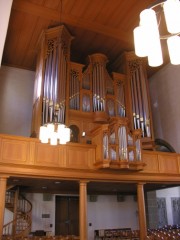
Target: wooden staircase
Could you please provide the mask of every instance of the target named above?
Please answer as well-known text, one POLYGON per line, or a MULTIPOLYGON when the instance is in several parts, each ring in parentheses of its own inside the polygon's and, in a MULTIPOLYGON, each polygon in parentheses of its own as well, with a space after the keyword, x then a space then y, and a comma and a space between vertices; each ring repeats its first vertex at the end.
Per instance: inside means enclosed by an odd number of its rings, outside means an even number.
POLYGON ((13 213, 13 220, 9 222, 3 226, 3 236, 2 240, 6 240, 10 238, 13 239, 18 239, 21 237, 29 236, 28 235, 31 230, 31 225, 32 221, 31 214, 32 210, 32 206, 31 202, 26 199, 25 197, 20 194, 19 193, 19 189, 15 189, 17 190, 8 190, 6 193, 6 203, 5 207, 10 211, 13 213))

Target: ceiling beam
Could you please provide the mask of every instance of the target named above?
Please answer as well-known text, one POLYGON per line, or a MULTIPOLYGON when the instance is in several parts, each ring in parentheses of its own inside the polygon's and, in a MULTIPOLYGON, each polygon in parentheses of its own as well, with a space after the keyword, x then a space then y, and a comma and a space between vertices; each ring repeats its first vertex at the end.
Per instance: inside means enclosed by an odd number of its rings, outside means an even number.
MULTIPOLYGON (((124 42, 130 46, 131 46, 132 42, 130 38, 131 34, 125 32, 120 29, 114 29, 101 24, 90 22, 82 18, 74 17, 71 16, 66 14, 62 14, 61 18, 61 22, 67 24, 80 28, 95 32, 98 34, 102 34, 109 37, 119 40, 120 40, 122 44, 124 42)), ((54 10, 38 5, 22 0, 14 0, 12 8, 18 11, 24 12, 25 13, 34 15, 34 16, 43 18, 47 19, 51 21, 60 21, 60 13, 56 10, 54 10)))

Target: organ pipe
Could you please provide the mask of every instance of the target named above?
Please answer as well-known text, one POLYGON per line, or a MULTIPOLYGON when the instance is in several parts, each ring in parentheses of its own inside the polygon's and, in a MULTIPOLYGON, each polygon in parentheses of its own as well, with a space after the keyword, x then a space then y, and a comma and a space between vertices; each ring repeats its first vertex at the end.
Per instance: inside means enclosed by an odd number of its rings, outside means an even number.
POLYGON ((130 61, 129 65, 130 67, 130 87, 132 104, 133 120, 134 129, 141 129, 142 131, 142 136, 145 137, 151 137, 150 122, 149 124, 150 119, 150 115, 149 111, 148 100, 146 85, 145 78, 143 71, 143 66, 136 61, 134 60, 135 61, 130 61))

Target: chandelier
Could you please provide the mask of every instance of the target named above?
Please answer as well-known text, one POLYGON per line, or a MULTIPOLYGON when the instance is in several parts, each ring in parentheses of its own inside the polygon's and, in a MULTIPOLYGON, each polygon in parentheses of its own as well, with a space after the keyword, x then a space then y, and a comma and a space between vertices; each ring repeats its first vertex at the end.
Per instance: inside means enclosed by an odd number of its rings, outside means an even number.
POLYGON ((135 28, 133 32, 134 36, 135 54, 140 57, 148 57, 148 64, 153 67, 160 66, 163 62, 161 42, 161 38, 167 41, 167 46, 171 63, 175 65, 180 64, 180 37, 178 36, 180 33, 180 4, 179 0, 168 0, 166 1, 158 1, 151 7, 142 11, 140 14, 140 22, 139 26, 135 28), (164 18, 167 28, 168 34, 164 35, 161 35, 159 30, 160 26, 163 21, 164 18))
POLYGON ((65 144, 70 141, 70 128, 67 127, 63 124, 53 123, 49 123, 40 127, 39 140, 40 138, 41 143, 50 143, 50 145, 57 145, 58 143, 61 144, 65 144))

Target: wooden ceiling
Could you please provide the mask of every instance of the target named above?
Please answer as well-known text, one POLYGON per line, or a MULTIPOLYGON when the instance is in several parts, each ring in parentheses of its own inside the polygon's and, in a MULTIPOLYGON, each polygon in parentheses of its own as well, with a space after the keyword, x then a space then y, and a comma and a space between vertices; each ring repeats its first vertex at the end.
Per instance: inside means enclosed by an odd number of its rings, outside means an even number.
MULTIPOLYGON (((133 30, 139 23, 139 13, 152 4, 155 0, 127 0, 129 1, 121 0, 50 0, 13 0, 12 10, 10 18, 3 56, 2 64, 15 67, 31 70, 35 71, 37 51, 36 45, 41 32, 45 29, 64 24, 72 35, 74 36, 71 47, 71 60, 80 63, 85 63, 86 58, 89 54, 96 53, 103 53, 108 57, 110 69, 118 72, 119 68, 119 61, 121 54, 125 51, 134 51, 133 36, 133 30)), ((158 70, 158 68, 148 68, 148 73, 149 75, 158 70)))
MULTIPOLYGON (((29 193, 40 193, 63 194, 79 194, 79 181, 77 180, 52 179, 36 178, 26 178, 12 176, 12 177, 8 178, 8 187, 11 188, 19 186, 21 192, 29 193)), ((136 195, 137 191, 137 184, 131 182, 127 183, 119 182, 113 181, 115 182, 109 182, 91 181, 87 183, 87 193, 90 195, 114 195, 118 194, 123 195, 136 195)), ((144 188, 145 192, 162 189, 178 186, 180 186, 178 184, 174 183, 148 183, 143 186, 145 187, 144 188)))

